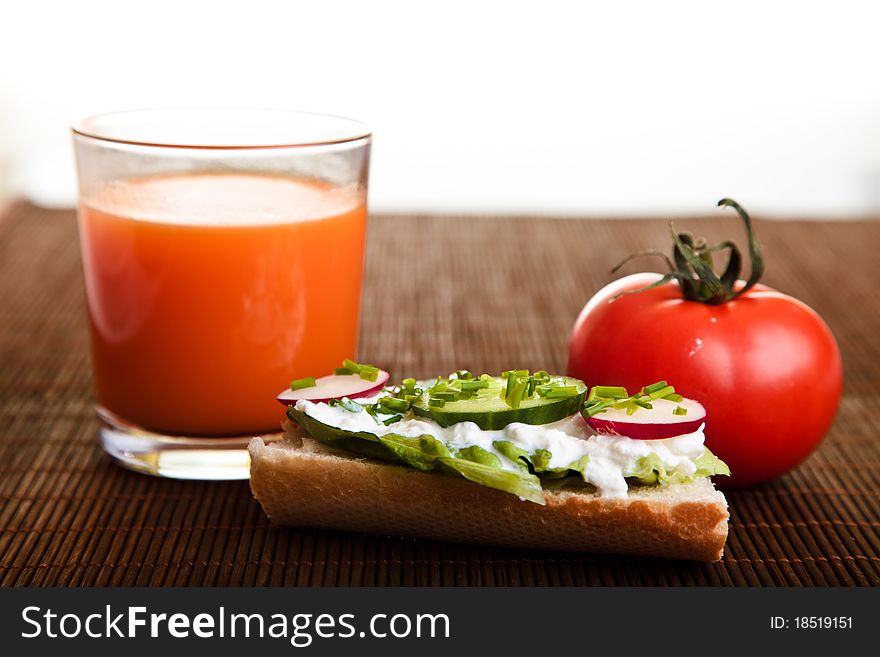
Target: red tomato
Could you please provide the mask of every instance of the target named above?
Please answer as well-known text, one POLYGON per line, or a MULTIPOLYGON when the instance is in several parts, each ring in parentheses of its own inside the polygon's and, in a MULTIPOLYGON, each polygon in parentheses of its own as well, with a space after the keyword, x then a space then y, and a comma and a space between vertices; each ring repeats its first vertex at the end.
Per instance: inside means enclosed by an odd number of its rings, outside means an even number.
POLYGON ((614 298, 619 292, 641 288, 661 277, 656 272, 629 275, 604 287, 587 303, 576 321, 570 344, 568 375, 582 379, 589 385, 623 385, 631 392, 663 378, 679 393, 702 403, 707 410, 706 445, 730 466, 732 485, 746 485, 765 481, 788 471, 803 461, 826 435, 838 407, 842 385, 842 364, 836 341, 824 321, 807 305, 759 283, 737 299, 715 306, 684 299, 677 283, 614 298))

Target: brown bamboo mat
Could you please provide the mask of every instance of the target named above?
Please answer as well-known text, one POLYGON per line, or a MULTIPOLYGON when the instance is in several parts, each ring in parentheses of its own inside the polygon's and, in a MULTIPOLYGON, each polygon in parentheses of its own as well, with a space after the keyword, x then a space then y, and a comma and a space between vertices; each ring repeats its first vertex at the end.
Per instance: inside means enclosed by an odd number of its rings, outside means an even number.
MULTIPOLYGON (((503 549, 271 526, 243 483, 177 482, 131 473, 112 464, 96 442, 79 256, 73 213, 17 205, 0 222, 0 584, 42 586, 181 585, 878 585, 880 581, 880 297, 876 283, 880 222, 757 222, 769 264, 766 282, 804 300, 824 316, 838 337, 845 359, 845 394, 837 421, 823 446, 798 470, 770 484, 729 492, 732 520, 724 561, 713 565, 647 559, 503 549)), ((609 266, 627 253, 668 242, 666 223, 658 220, 558 220, 541 218, 375 217, 371 223, 360 358, 387 366, 394 375, 426 376, 463 367, 491 372, 512 366, 563 370, 569 329, 584 300, 610 279, 609 266)), ((730 215, 725 219, 679 221, 679 225, 714 238, 742 233, 730 215)))

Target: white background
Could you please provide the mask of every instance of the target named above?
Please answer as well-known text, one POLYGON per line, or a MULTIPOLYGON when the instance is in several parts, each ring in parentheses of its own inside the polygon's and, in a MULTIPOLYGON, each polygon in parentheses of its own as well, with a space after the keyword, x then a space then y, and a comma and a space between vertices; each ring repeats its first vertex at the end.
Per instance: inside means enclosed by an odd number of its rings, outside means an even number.
POLYGON ((443 211, 615 215, 708 212, 720 196, 733 196, 755 212, 780 216, 880 216, 880 13, 871 2, 623 2, 613 3, 511 2, 243 1, 239 2, 149 1, 0 2, 0 194, 23 193, 46 205, 73 204, 74 180, 67 125, 81 115, 122 108, 168 106, 248 106, 293 108, 347 115, 368 122, 375 134, 371 204, 376 211, 443 211))

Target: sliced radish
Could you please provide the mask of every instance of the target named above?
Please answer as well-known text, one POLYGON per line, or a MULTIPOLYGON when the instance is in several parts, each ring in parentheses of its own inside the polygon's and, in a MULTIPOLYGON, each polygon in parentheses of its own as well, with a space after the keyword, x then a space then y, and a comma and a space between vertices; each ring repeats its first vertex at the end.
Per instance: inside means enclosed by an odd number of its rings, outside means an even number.
POLYGON ((653 409, 638 408, 632 415, 627 415, 626 410, 610 408, 587 419, 588 425, 596 432, 602 434, 624 436, 635 439, 649 440, 669 438, 694 432, 705 422, 706 414, 704 407, 697 401, 685 398, 680 402, 675 402, 664 399, 658 399, 651 402, 653 409), (675 407, 682 407, 688 412, 684 415, 674 415, 675 407))
POLYGON ((383 370, 379 370, 375 381, 366 380, 356 374, 342 375, 329 375, 317 379, 315 386, 293 390, 287 389, 278 394, 277 400, 284 405, 292 405, 301 400, 306 400, 314 402, 323 402, 344 397, 353 399, 368 396, 381 390, 386 384, 390 377, 389 373, 383 370))

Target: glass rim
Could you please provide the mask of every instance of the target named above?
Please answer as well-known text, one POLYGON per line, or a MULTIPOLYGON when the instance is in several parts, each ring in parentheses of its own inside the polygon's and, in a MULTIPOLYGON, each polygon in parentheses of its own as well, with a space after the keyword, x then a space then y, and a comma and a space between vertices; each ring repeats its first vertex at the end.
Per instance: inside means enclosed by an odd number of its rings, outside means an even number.
POLYGON ((165 149, 210 150, 257 150, 309 148, 355 143, 361 141, 368 141, 372 135, 370 129, 360 121, 343 116, 323 113, 288 109, 244 107, 159 107, 121 110, 91 114, 73 122, 70 127, 74 135, 107 143, 165 149), (350 131, 335 138, 286 140, 282 139, 267 141, 260 143, 231 143, 227 144, 181 143, 185 140, 135 139, 115 136, 96 127, 97 123, 103 120, 136 115, 156 115, 175 112, 191 114, 202 113, 238 113, 269 114, 332 121, 340 125, 348 124, 350 131))

